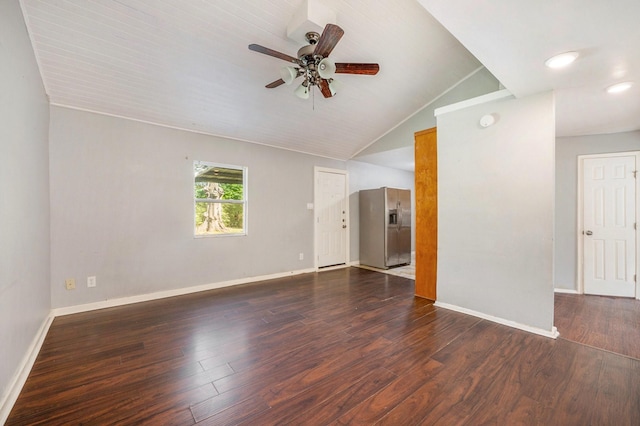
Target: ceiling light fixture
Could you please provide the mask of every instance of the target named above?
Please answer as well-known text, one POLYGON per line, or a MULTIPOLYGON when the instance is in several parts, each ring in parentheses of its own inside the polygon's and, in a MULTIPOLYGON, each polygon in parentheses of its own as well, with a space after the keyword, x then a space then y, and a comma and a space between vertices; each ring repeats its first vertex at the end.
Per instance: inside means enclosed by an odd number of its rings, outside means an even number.
POLYGON ((633 82, 621 82, 607 87, 606 91, 611 94, 620 93, 625 91, 631 88, 633 84, 633 82))
POLYGON ((320 78, 327 79, 332 79, 335 74, 337 68, 334 62, 328 58, 324 58, 318 63, 317 67, 317 71, 320 78))
POLYGON ((298 71, 296 68, 292 67, 285 67, 281 69, 281 77, 285 84, 287 85, 291 85, 294 80, 298 77, 298 71))
POLYGON ((308 80, 305 80, 297 89, 296 88, 294 92, 299 98, 304 99, 308 99, 309 97, 309 84, 308 80))
POLYGON ((327 90, 329 93, 322 92, 326 96, 334 96, 337 92, 337 82, 334 78, 337 68, 334 62, 328 58, 314 53, 317 44, 320 38, 320 34, 313 32, 309 32, 305 35, 310 45, 303 46, 298 52, 299 68, 289 66, 281 68, 280 72, 282 81, 287 85, 291 85, 296 78, 300 77, 304 77, 304 82, 293 91, 300 99, 308 99, 312 86, 323 86, 322 90, 327 90))
POLYGON ((565 52, 554 56, 550 58, 545 61, 545 65, 550 68, 555 69, 562 68, 567 66, 574 62, 578 57, 579 53, 575 51, 571 51, 569 52, 565 52))
POLYGON ((332 96, 334 96, 341 90, 342 86, 341 82, 337 80, 333 79, 330 79, 329 82, 328 86, 332 96))

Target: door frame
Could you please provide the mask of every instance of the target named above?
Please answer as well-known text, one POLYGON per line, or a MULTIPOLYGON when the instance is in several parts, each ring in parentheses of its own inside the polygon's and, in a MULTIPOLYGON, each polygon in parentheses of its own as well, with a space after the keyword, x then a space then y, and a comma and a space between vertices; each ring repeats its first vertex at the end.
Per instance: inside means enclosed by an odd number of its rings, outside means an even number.
MULTIPOLYGON (((584 184, 583 180, 584 162, 585 159, 605 158, 629 156, 636 156, 636 169, 640 169, 640 151, 629 151, 627 152, 604 153, 598 154, 578 155, 578 174, 577 179, 578 183, 577 202, 577 225, 576 229, 577 241, 577 275, 577 294, 584 294, 584 255, 583 251, 584 237, 582 232, 583 228, 583 196, 584 184)), ((637 229, 635 242, 636 248, 636 268, 635 273, 636 277, 635 290, 635 299, 640 300, 640 280, 638 279, 640 263, 640 247, 637 229)), ((640 185, 636 176, 636 192, 635 196, 636 202, 636 212, 635 223, 640 225, 640 185)))
POLYGON ((318 210, 317 210, 319 195, 318 184, 320 173, 327 173, 340 174, 345 176, 345 202, 346 208, 345 212, 347 229, 345 241, 345 250, 346 256, 344 265, 324 267, 320 270, 326 270, 345 268, 350 266, 350 230, 349 185, 349 175, 347 170, 335 169, 317 166, 314 166, 314 213, 313 217, 314 223, 314 268, 317 272, 320 269, 318 265, 318 255, 319 251, 318 246, 319 242, 318 237, 318 210))

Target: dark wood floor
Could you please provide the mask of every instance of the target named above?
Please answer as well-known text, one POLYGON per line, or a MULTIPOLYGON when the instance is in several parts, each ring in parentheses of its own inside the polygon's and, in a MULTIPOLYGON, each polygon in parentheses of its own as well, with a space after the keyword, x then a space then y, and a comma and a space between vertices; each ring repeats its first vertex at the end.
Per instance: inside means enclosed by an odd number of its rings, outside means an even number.
POLYGON ((560 333, 561 338, 628 356, 640 360, 640 301, 634 299, 566 294, 555 294, 555 317, 554 322, 560 333))
POLYGON ((355 268, 311 274, 57 318, 52 325, 39 356, 8 421, 8 425, 104 424, 203 425, 241 424, 252 425, 289 424, 479 425, 483 424, 598 425, 640 425, 640 360, 563 339, 552 340, 433 306, 429 301, 413 298, 413 280, 355 268))

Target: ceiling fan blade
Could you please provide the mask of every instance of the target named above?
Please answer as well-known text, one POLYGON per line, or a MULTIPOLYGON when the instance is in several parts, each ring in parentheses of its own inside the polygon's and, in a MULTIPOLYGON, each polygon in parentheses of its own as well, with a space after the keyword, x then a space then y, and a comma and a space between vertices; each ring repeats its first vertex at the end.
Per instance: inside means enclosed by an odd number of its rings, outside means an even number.
POLYGON ((320 79, 318 83, 318 86, 322 94, 325 98, 329 98, 333 96, 332 95, 329 85, 328 81, 324 79, 320 79))
POLYGON ((271 56, 296 64, 298 64, 298 59, 288 55, 276 51, 257 44, 249 44, 248 48, 253 51, 271 56))
POLYGON ((270 83, 265 86, 267 88, 275 88, 285 83, 283 79, 279 79, 270 83))
POLYGON ((376 75, 379 70, 379 65, 376 63, 335 63, 336 69, 336 73, 354 74, 369 75, 376 75))
POLYGON ((328 56, 342 37, 344 35, 344 31, 339 26, 332 24, 327 24, 324 29, 314 49, 314 55, 318 55, 324 58, 328 56))

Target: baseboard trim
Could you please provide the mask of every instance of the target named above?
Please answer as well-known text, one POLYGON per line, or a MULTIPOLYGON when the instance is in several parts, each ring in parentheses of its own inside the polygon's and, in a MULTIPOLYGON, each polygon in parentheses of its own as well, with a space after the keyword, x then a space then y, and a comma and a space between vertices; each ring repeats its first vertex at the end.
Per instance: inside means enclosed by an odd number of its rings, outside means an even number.
POLYGON ((384 273, 388 270, 377 268, 370 266, 357 263, 359 264, 353 266, 363 269, 379 272, 382 272, 384 273))
POLYGON ((164 291, 101 301, 87 304, 56 308, 52 310, 53 317, 62 316, 108 308, 149 301, 178 296, 221 288, 261 281, 287 277, 297 275, 316 272, 313 268, 286 272, 226 281, 164 291))
POLYGON ((558 288, 554 288, 554 292, 556 293, 573 294, 580 294, 577 290, 573 289, 566 289, 558 288))
POLYGON ((434 304, 435 306, 451 310, 484 319, 500 324, 550 338, 555 339, 559 336, 557 329, 554 325, 550 331, 534 327, 529 326, 512 321, 464 308, 458 306, 436 301, 434 304))
POLYGON ((5 423, 29 375, 41 348, 53 320, 54 316, 50 313, 44 320, 34 338, 17 370, 15 375, 9 383, 8 392, 4 395, 0 401, 0 425, 5 423))
POLYGON ((232 286, 273 279, 282 278, 317 271, 313 268, 299 270, 240 279, 189 287, 133 296, 80 305, 52 309, 38 331, 24 357, 15 375, 9 383, 8 391, 0 400, 0 425, 5 423, 30 373, 52 323, 56 317, 85 312, 112 307, 120 306, 188 294, 232 286))

